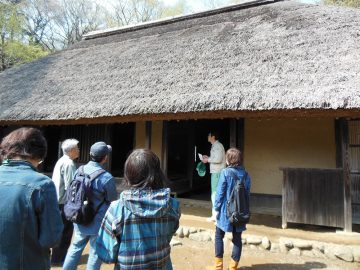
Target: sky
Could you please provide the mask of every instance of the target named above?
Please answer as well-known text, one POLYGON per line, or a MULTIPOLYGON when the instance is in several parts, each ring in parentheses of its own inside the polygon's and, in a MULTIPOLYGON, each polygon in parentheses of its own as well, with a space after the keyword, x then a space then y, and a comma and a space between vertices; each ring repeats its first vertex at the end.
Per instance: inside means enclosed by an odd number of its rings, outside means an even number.
MULTIPOLYGON (((211 9, 209 5, 207 7, 205 3, 207 2, 207 1, 211 3, 211 1, 216 3, 218 7, 225 6, 233 3, 235 1, 229 0, 185 0, 186 5, 186 9, 185 13, 189 13, 200 12, 206 10, 211 9)), ((111 7, 111 4, 114 3, 114 0, 94 0, 103 6, 107 6, 111 7)), ((180 0, 159 0, 162 1, 164 5, 170 7, 176 5, 176 3, 180 0)), ((323 0, 295 0, 293 1, 297 1, 305 3, 317 3, 323 0)), ((255 0, 244 0, 241 2, 246 2, 253 1, 255 0)))
POLYGON ((164 4, 169 6, 173 5, 178 1, 176 0, 162 0, 164 4))
MULTIPOLYGON (((208 1, 206 0, 185 0, 187 6, 189 10, 193 12, 197 12, 202 11, 210 8, 205 6, 204 2, 208 1)), ((234 1, 228 0, 212 0, 220 5, 218 7, 231 4, 234 1)), ((165 6, 173 6, 179 1, 177 0, 159 0, 163 2, 165 6)), ((112 1, 113 3, 113 0, 94 0, 101 4, 106 6, 111 4, 112 1)), ((320 1, 322 0, 295 0, 297 1, 307 3, 315 3, 320 1)), ((247 0, 250 1, 254 1, 252 0, 247 0)), ((246 2, 246 0, 242 1, 246 2)))
MULTIPOLYGON (((195 12, 200 11, 205 9, 203 2, 203 0, 186 0, 186 3, 193 12, 195 12)), ((162 0, 163 3, 167 6, 171 6, 175 5, 178 0, 162 0)), ((313 4, 318 2, 321 0, 297 0, 297 1, 305 3, 313 3, 313 4)), ((229 4, 232 1, 228 0, 223 0, 224 4, 223 5, 229 4)), ((221 1, 216 1, 219 2, 221 1)), ((250 1, 252 0, 248 0, 250 1)))
MULTIPOLYGON (((194 12, 200 11, 205 9, 203 2, 204 1, 198 0, 186 0, 186 5, 194 12)), ((178 0, 162 0, 163 3, 167 6, 171 6, 175 5, 178 0)), ((230 1, 228 0, 224 0, 224 5, 230 1)))

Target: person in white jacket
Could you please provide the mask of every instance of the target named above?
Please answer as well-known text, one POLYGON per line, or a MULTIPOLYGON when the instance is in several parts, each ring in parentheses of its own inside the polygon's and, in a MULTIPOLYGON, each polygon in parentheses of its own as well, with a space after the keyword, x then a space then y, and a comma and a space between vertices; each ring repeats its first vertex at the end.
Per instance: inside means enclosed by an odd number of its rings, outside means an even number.
POLYGON ((79 145, 78 147, 79 141, 75 139, 67 139, 62 142, 61 148, 63 152, 63 156, 58 160, 54 168, 52 179, 55 185, 56 189, 58 202, 64 226, 62 237, 60 242, 58 246, 52 249, 52 253, 51 262, 52 266, 62 266, 65 259, 66 254, 71 242, 73 231, 73 223, 66 219, 64 212, 64 205, 66 201, 66 191, 74 177, 77 168, 74 160, 78 158, 80 154, 79 145))
POLYGON ((218 141, 218 134, 215 132, 210 132, 208 135, 208 142, 212 143, 210 154, 210 156, 203 155, 203 163, 210 163, 211 183, 211 193, 212 209, 212 213, 211 217, 206 220, 216 222, 216 212, 214 209, 214 205, 216 192, 219 179, 221 171, 226 167, 226 163, 225 152, 223 145, 218 141))

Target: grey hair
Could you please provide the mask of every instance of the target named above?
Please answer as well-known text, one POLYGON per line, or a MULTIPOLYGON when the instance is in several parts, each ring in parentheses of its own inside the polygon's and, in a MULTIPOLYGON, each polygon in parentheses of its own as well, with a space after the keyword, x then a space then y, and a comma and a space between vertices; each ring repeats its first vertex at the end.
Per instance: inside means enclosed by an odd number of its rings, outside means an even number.
POLYGON ((67 154, 74 148, 78 145, 79 141, 75 139, 67 139, 64 141, 63 142, 61 146, 62 149, 64 154, 67 154))

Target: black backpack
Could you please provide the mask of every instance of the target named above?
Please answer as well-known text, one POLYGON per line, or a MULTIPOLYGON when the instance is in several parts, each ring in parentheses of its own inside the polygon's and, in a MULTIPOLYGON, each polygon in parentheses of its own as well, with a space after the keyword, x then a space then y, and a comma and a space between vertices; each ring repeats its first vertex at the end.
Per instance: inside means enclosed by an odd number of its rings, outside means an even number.
POLYGON ((234 174, 236 173, 231 173, 236 182, 234 187, 230 195, 229 199, 227 203, 227 217, 232 225, 235 226, 244 225, 249 222, 250 218, 249 199, 249 195, 245 188, 245 180, 247 176, 246 171, 244 175, 241 180, 234 174))
POLYGON ((105 201, 103 201, 95 210, 92 201, 92 193, 91 182, 105 172, 104 168, 96 171, 89 175, 89 174, 84 173, 84 166, 81 166, 71 182, 70 185, 66 191, 66 201, 64 205, 64 212, 66 219, 72 222, 79 224, 86 225, 92 222, 94 217, 101 206, 105 201))

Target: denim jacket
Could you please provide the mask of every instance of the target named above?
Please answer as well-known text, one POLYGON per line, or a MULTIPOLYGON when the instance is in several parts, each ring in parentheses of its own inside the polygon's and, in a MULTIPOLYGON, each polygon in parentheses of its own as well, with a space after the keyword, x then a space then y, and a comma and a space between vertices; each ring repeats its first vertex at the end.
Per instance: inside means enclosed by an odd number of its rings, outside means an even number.
POLYGON ((46 269, 50 269, 50 248, 54 246, 60 239, 63 228, 62 220, 59 211, 54 183, 46 176, 37 172, 35 168, 28 162, 24 161, 10 160, 5 160, 0 169, 0 269, 35 269, 39 270, 46 269))
MULTIPOLYGON (((228 219, 226 215, 226 209, 227 201, 229 200, 231 192, 234 188, 236 179, 234 179, 234 173, 238 179, 242 179, 246 174, 245 183, 245 188, 248 194, 250 194, 251 180, 249 175, 248 175, 243 167, 231 167, 229 166, 221 172, 217 189, 214 207, 217 212, 218 210, 217 221, 216 226, 222 230, 226 232, 233 232, 233 226, 228 219)), ((236 226, 236 232, 241 232, 246 230, 246 225, 236 226)))

